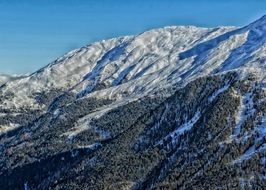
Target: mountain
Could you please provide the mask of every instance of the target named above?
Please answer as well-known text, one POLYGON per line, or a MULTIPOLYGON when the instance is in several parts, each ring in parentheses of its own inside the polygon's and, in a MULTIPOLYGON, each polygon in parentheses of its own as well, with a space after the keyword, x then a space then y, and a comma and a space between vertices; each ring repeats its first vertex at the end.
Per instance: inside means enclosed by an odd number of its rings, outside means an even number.
POLYGON ((15 80, 20 79, 27 76, 22 75, 12 75, 0 74, 0 86, 6 83, 6 82, 15 80))
POLYGON ((68 53, 31 75, 5 82, 0 88, 0 189, 161 189, 265 189, 266 183, 266 15, 258 20, 244 27, 232 27, 200 28, 192 26, 174 26, 151 30, 135 36, 127 36, 94 43, 68 53))
POLYGON ((8 81, 9 80, 9 76, 5 75, 0 75, 0 85, 2 85, 8 81))

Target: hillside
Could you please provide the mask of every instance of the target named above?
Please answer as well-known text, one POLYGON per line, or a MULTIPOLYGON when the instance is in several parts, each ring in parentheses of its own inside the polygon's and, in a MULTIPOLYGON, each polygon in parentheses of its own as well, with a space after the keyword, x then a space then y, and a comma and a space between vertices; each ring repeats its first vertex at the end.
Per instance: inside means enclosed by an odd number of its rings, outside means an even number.
POLYGON ((12 80, 0 79, 0 115, 0 189, 161 189, 265 189, 266 185, 266 15, 258 20, 244 27, 232 27, 200 28, 192 26, 174 26, 150 30, 135 36, 128 36, 100 41, 70 52, 41 69, 29 75, 12 80))

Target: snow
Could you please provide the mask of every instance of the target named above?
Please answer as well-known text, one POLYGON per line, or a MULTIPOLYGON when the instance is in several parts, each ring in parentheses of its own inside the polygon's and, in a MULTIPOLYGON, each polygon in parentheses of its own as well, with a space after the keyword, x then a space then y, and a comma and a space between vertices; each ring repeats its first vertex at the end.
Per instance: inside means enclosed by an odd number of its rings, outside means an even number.
POLYGON ((101 147, 103 145, 101 143, 97 142, 96 143, 88 145, 82 146, 77 147, 80 149, 95 150, 101 147))
POLYGON ((111 133, 109 131, 100 129, 101 128, 95 128, 95 132, 100 135, 100 138, 103 139, 107 139, 111 137, 111 133))
MULTIPOLYGON (((265 166, 266 166, 266 156, 264 157, 262 157, 261 160, 261 164, 265 166)), ((264 177, 266 177, 265 175, 264 177)))
MULTIPOLYGON (((26 107, 32 110, 44 110, 45 106, 37 104, 34 98, 34 93, 45 91, 49 92, 50 89, 57 89, 63 92, 68 91, 76 94, 78 99, 86 96, 90 96, 102 98, 107 97, 118 100, 125 98, 125 94, 129 94, 132 99, 139 98, 158 90, 177 85, 180 87, 184 86, 189 82, 203 76, 236 70, 244 76, 250 73, 254 73, 260 78, 265 80, 266 38, 265 18, 263 18, 243 28, 231 27, 203 28, 192 26, 173 26, 155 29, 133 36, 120 37, 93 43, 70 52, 41 69, 28 76, 13 80, 8 81, 4 87, 0 88, 0 94, 5 94, 10 92, 14 93, 14 97, 10 99, 4 99, 3 103, 0 105, 0 109, 6 109, 19 110, 26 107)), ((213 101, 219 94, 226 90, 226 85, 210 97, 209 101, 213 101)))
POLYGON ((60 111, 61 110, 57 109, 53 112, 54 118, 57 118, 59 116, 60 112, 60 111))
POLYGON ((161 116, 159 121, 152 127, 151 127, 150 131, 153 132, 157 130, 158 130, 162 123, 165 118, 166 114, 168 113, 169 109, 170 108, 168 104, 165 105, 165 110, 164 110, 162 115, 161 116))
POLYGON ((232 138, 236 138, 241 132, 241 127, 250 115, 254 114, 255 112, 254 105, 253 101, 252 94, 250 91, 249 93, 247 93, 243 96, 241 96, 241 102, 240 107, 238 113, 238 115, 236 117, 236 126, 233 132, 232 137, 232 138))
POLYGON ((251 158, 254 154, 259 152, 264 151, 266 150, 266 146, 265 144, 263 145, 258 149, 256 149, 255 145, 252 146, 247 150, 245 152, 236 162, 244 162, 242 161, 247 160, 251 158))
POLYGON ((12 75, 0 74, 0 86, 4 84, 9 81, 12 81, 21 79, 27 76, 28 75, 12 75))
POLYGON ((177 135, 180 135, 187 131, 191 130, 191 129, 196 122, 197 122, 200 117, 200 113, 199 111, 197 112, 196 113, 191 120, 181 126, 176 130, 169 135, 172 137, 173 137, 177 135))
POLYGON ((246 150, 244 154, 240 156, 241 157, 233 162, 234 163, 240 163, 244 161, 245 160, 246 160, 250 159, 253 155, 262 151, 266 151, 266 144, 264 144, 261 146, 257 149, 256 149, 255 145, 253 145, 247 150, 246 150))
POLYGON ((112 85, 115 86, 119 85, 121 82, 130 72, 136 65, 131 65, 133 66, 130 66, 126 68, 121 72, 117 78, 113 80, 112 85))
MULTIPOLYGON (((98 83, 104 82, 108 84, 118 85, 126 74, 129 79, 133 80, 147 74, 154 73, 153 79, 158 77, 158 69, 166 68, 170 64, 173 69, 176 64, 178 53, 191 46, 195 43, 199 43, 199 38, 203 40, 209 39, 207 35, 212 29, 192 27, 184 27, 169 27, 148 31, 136 36, 129 36, 97 42, 68 53, 47 66, 25 78, 15 82, 11 82, 5 87, 4 91, 13 90, 16 94, 15 98, 10 102, 6 100, 7 107, 15 107, 19 108, 25 105, 34 108, 38 108, 34 100, 30 98, 31 93, 38 92, 51 88, 51 87, 58 88, 70 89, 78 93, 84 92, 84 95, 91 92, 98 83), (134 69, 132 65, 135 65, 134 69), (128 71, 126 68, 130 68, 128 71)), ((210 37, 214 37, 232 28, 223 28, 216 31, 215 35, 210 37)))
POLYGON ((3 133, 7 132, 14 129, 19 127, 20 125, 15 123, 11 123, 8 125, 4 125, 0 126, 0 134, 3 133))
POLYGON ((226 91, 226 89, 227 91, 230 86, 230 84, 227 84, 225 85, 212 94, 208 99, 209 102, 213 102, 214 99, 216 99, 218 95, 226 91))
POLYGON ((222 68, 222 70, 225 70, 237 68, 249 61, 257 50, 261 48, 266 42, 266 28, 265 26, 264 30, 259 30, 255 28, 250 30, 249 31, 247 38, 247 39, 244 44, 237 48, 233 50, 227 60, 223 63, 222 68))
POLYGON ((28 183, 27 181, 25 184, 24 182, 24 190, 29 190, 28 183))
POLYGON ((0 86, 10 80, 10 77, 6 75, 0 75, 0 86))
POLYGON ((97 62, 94 68, 87 74, 82 78, 85 80, 89 80, 87 81, 93 80, 92 84, 93 85, 89 84, 80 92, 79 96, 81 96, 81 97, 92 91, 97 84, 98 80, 99 80, 99 76, 104 67, 108 64, 113 61, 115 61, 124 53, 127 43, 122 43, 117 46, 106 52, 100 60, 98 61, 97 62))
POLYGON ((100 135, 100 138, 104 139, 109 138, 111 137, 111 133, 107 130, 103 130, 98 127, 95 127, 91 125, 91 120, 93 119, 97 119, 99 118, 113 109, 118 108, 118 107, 123 105, 132 101, 136 101, 137 99, 130 98, 126 98, 124 99, 116 102, 109 105, 103 106, 93 111, 92 113, 88 114, 81 118, 75 123, 73 128, 72 128, 67 132, 61 135, 63 136, 67 136, 69 140, 72 140, 76 136, 81 133, 87 130, 93 130, 100 135))
POLYGON ((262 119, 262 124, 259 126, 258 126, 257 130, 258 129, 260 135, 262 136, 266 136, 266 117, 265 115, 262 119))
POLYGON ((180 126, 176 127, 178 128, 172 132, 165 137, 156 144, 158 144, 162 145, 163 144, 163 140, 169 139, 170 136, 172 140, 172 145, 175 145, 176 140, 178 137, 186 132, 191 130, 192 128, 196 123, 199 119, 201 115, 199 111, 197 111, 191 119, 185 123, 180 126))
POLYGON ((238 163, 240 163, 251 158, 254 154, 264 151, 266 151, 266 144, 264 143, 259 146, 256 145, 263 140, 266 136, 266 117, 265 115, 262 119, 262 124, 256 127, 254 131, 257 135, 253 145, 246 150, 243 155, 242 155, 237 159, 233 161, 233 164, 238 163))

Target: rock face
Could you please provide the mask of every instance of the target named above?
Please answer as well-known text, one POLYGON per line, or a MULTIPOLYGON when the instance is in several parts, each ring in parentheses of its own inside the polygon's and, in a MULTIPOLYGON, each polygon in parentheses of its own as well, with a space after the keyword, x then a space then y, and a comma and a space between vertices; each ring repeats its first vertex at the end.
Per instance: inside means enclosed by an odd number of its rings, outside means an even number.
POLYGON ((266 29, 266 15, 260 19, 243 28, 225 27, 208 29, 189 26, 185 27, 169 27, 148 31, 136 36, 130 36, 98 42, 71 52, 29 76, 6 81, 0 88, 0 189, 125 189, 266 189, 266 29))

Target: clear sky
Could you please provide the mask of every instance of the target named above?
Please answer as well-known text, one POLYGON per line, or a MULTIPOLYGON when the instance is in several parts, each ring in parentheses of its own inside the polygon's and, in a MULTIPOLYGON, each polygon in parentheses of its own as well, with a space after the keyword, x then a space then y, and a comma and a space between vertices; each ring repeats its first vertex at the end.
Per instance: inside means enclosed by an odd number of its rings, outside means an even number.
POLYGON ((120 36, 140 33, 148 29, 161 27, 169 25, 193 25, 207 27, 213 27, 221 25, 233 25, 242 26, 266 14, 266 0, 160 0, 0 0, 0 74, 15 74, 30 73, 47 64, 68 51, 98 40, 120 36))

